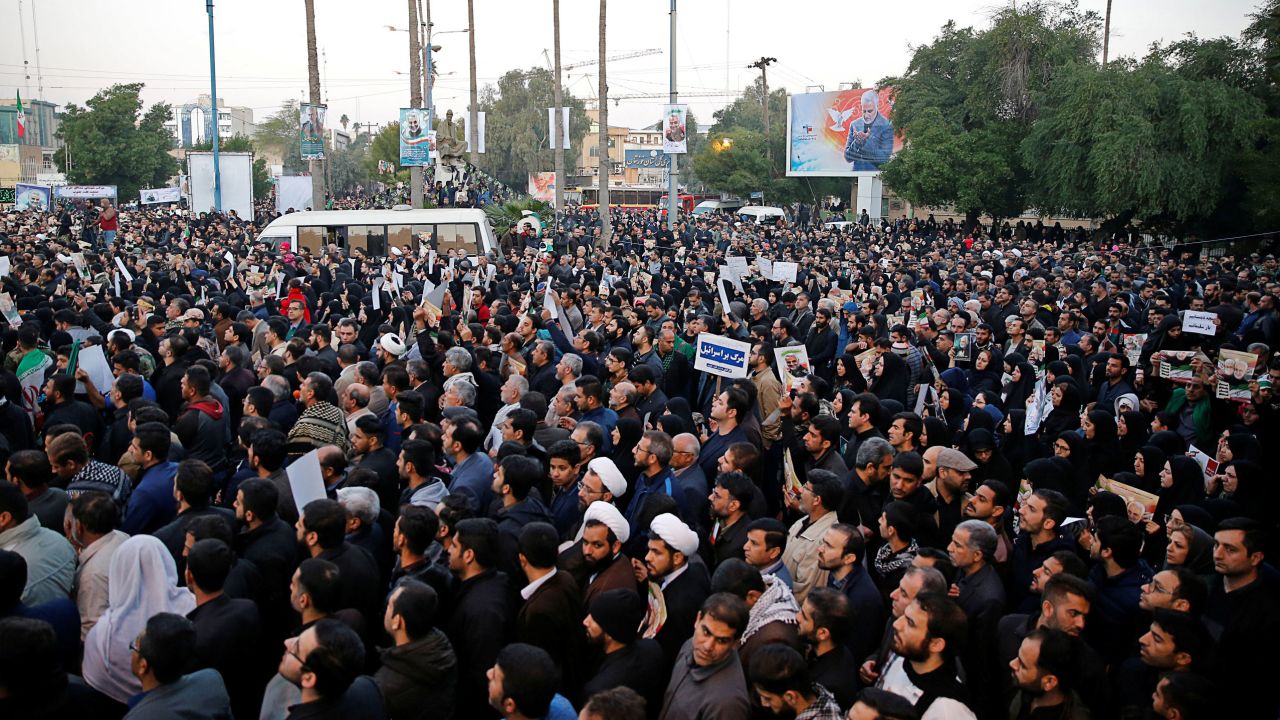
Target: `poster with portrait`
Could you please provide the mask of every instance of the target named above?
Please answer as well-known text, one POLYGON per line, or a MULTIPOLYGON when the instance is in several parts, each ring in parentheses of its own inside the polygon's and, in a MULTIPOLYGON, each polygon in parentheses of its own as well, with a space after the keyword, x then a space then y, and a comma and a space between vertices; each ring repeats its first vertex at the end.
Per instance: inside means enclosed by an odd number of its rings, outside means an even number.
POLYGON ((682 154, 687 153, 687 105, 669 105, 664 105, 663 120, 663 152, 667 154, 682 154))
POLYGON ((528 193, 533 199, 554 204, 556 192, 556 172, 530 172, 528 178, 528 193))
POLYGON ((399 130, 399 165, 403 167, 426 166, 431 164, 431 159, 435 151, 435 133, 431 131, 428 110, 416 108, 401 108, 399 130))
POLYGON ((954 342, 955 359, 959 362, 968 362, 973 360, 973 353, 972 349, 975 338, 975 333, 970 332, 955 333, 954 342))
POLYGON ((182 195, 180 187, 167 187, 165 188, 148 188, 140 189, 140 196, 141 204, 146 205, 175 202, 180 202, 182 195))
POLYGON ((845 177, 875 175, 903 144, 903 138, 895 129, 892 119, 895 96, 894 87, 863 88, 793 95, 789 97, 786 142, 788 176, 845 177))
POLYGON ((302 160, 321 160, 325 158, 325 118, 327 107, 324 105, 303 103, 299 107, 300 139, 300 151, 302 160))
POLYGON ((1216 366, 1217 372, 1216 398, 1248 403, 1252 396, 1249 386, 1254 377, 1259 357, 1253 353, 1235 350, 1224 349, 1220 351, 1216 366))
POLYGON ((800 379, 810 374, 811 367, 808 356, 806 347, 802 345, 782 347, 774 347, 775 363, 781 381, 785 390, 793 389, 800 379))
POLYGON ((15 210, 29 210, 44 211, 50 209, 52 196, 50 187, 23 183, 15 183, 16 198, 15 203, 15 210))

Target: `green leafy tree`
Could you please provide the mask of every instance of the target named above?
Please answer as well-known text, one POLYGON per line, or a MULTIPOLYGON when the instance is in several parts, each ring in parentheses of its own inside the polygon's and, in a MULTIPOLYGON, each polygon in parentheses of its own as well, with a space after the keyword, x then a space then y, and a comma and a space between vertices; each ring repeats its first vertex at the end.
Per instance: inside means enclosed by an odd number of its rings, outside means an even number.
POLYGON ((1226 196, 1234 159, 1254 146, 1262 113, 1262 102, 1231 82, 1221 66, 1209 71, 1215 78, 1197 72, 1185 74, 1168 63, 1168 55, 1157 51, 1138 63, 1074 64, 1063 69, 1046 89, 1040 115, 1020 148, 1031 178, 1029 199, 1038 207, 1087 216, 1110 218, 1119 227, 1136 218, 1148 225, 1185 229, 1212 215, 1226 196))
POLYGON ((281 156, 284 173, 290 175, 302 174, 309 171, 308 162, 301 160, 299 113, 299 102, 294 99, 286 99, 278 111, 270 115, 262 122, 258 124, 258 131, 254 139, 259 146, 281 156))
MULTIPOLYGON (((503 75, 495 85, 486 86, 480 96, 479 109, 486 112, 486 153, 479 156, 478 167, 513 188, 525 188, 529 172, 551 171, 554 164, 548 141, 547 108, 554 104, 553 74, 543 67, 525 71, 513 70, 503 75)), ((566 94, 563 98, 564 105, 570 107, 570 146, 565 152, 565 167, 571 169, 577 167, 577 157, 590 124, 583 101, 566 94)))
MULTIPOLYGON (((270 196, 272 184, 265 159, 259 154, 255 154, 252 165, 253 187, 254 197, 260 199, 270 196)), ((238 153, 247 152, 258 153, 250 138, 242 135, 236 135, 230 138, 219 141, 219 152, 234 152, 238 153)), ((195 145, 189 148, 193 151, 212 151, 212 141, 209 142, 195 145)))
POLYGON ((918 206, 952 206, 965 214, 970 225, 984 214, 999 218, 1015 215, 1027 207, 1025 193, 1029 172, 1020 147, 1042 108, 1044 92, 1057 73, 1073 63, 1089 63, 1097 50, 1101 21, 1095 12, 1079 12, 1074 4, 1037 2, 1000 9, 987 29, 960 28, 948 21, 933 42, 916 48, 904 75, 881 80, 879 85, 896 87, 893 123, 905 135, 906 145, 882 170, 885 184, 918 206))
POLYGON ((366 160, 369 150, 369 135, 361 134, 356 136, 348 146, 331 152, 329 160, 333 191, 338 194, 354 191, 357 186, 370 187, 372 179, 366 160))
POLYGON ((410 172, 408 168, 400 168, 394 175, 378 174, 377 170, 378 160, 387 161, 399 169, 399 122, 391 122, 382 128, 373 136, 364 159, 366 174, 383 182, 409 181, 410 172))
POLYGON ((143 114, 140 95, 143 83, 114 85, 96 94, 82 107, 75 104, 68 105, 58 134, 72 149, 76 160, 68 170, 63 155, 54 155, 71 183, 117 185, 120 200, 137 198, 140 188, 163 186, 179 169, 178 161, 168 153, 173 147, 172 137, 163 125, 172 117, 171 107, 163 103, 154 104, 143 114))

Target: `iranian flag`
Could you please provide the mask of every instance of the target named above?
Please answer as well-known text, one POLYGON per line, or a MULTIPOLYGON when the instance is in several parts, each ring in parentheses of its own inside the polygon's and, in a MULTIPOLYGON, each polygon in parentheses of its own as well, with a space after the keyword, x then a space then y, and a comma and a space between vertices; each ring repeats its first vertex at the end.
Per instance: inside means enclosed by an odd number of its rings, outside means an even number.
POLYGON ((34 427, 39 430, 42 418, 38 399, 44 384, 47 370, 54 365, 54 360, 38 349, 33 349, 23 356, 18 365, 16 373, 20 383, 22 402, 24 408, 32 419, 34 427))
POLYGON ((20 92, 17 92, 17 134, 19 138, 24 137, 26 127, 24 109, 21 101, 20 92))

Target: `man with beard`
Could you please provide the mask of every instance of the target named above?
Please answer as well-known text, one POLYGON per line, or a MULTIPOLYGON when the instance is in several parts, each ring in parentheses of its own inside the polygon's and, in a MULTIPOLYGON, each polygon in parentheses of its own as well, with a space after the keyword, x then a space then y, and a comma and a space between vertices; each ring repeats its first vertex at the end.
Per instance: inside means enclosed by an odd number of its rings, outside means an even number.
POLYGON ((798 637, 808 646, 809 671, 813 681, 831 692, 841 707, 851 706, 858 690, 856 679, 848 670, 857 663, 847 643, 843 642, 854 622, 847 596, 835 588, 816 588, 806 598, 796 616, 798 637))
POLYGON ((848 598, 850 614, 857 618, 857 623, 845 637, 845 643, 856 658, 866 657, 874 648, 884 621, 883 604, 881 595, 863 564, 865 559, 865 543, 861 533, 851 524, 837 523, 825 532, 818 549, 819 568, 829 573, 827 587, 838 590, 848 598))
POLYGON ((1012 679, 1017 691, 1009 709, 1008 717, 1018 720, 1030 718, 1058 718, 1064 720, 1086 720, 1090 715, 1074 691, 1076 678, 1072 639, 1063 632, 1045 628, 1037 628, 1023 640, 1017 655, 1010 664, 1012 679))
MULTIPOLYGON (((632 559, 636 582, 643 583, 650 580, 659 584, 667 608, 667 620, 654 638, 663 646, 668 663, 674 662, 677 655, 694 630, 694 621, 703 602, 710 593, 710 581, 703 563, 692 562, 699 543, 697 534, 671 513, 662 513, 652 520, 644 562, 632 559)), ((745 607, 744 620, 733 634, 735 643, 745 626, 745 607)), ((725 634, 716 632, 718 638, 725 634)))
POLYGON ((583 601, 588 608, 597 597, 606 592, 619 589, 635 592, 636 582, 631 563, 622 555, 622 545, 630 539, 629 525, 614 505, 604 501, 594 501, 585 511, 581 545, 584 566, 587 572, 583 601))
POLYGON ((748 664, 750 680, 762 706, 768 709, 774 717, 809 720, 843 720, 840 705, 826 688, 812 680, 804 658, 795 649, 781 645, 772 645, 762 649, 748 664))
POLYGON ((1009 557, 1013 542, 1009 539, 1004 520, 1005 514, 1011 503, 1012 495, 1007 485, 998 480, 987 480, 981 484, 965 502, 962 512, 963 518, 983 521, 991 525, 997 534, 997 548, 994 561, 998 568, 1003 568, 1009 557))
POLYGON ((892 648, 897 657, 890 661, 878 681, 877 686, 913 701, 915 708, 923 720, 948 719, 976 720, 976 716, 969 706, 970 693, 957 676, 956 658, 967 634, 967 624, 964 612, 954 601, 942 594, 922 593, 905 608, 902 615, 894 622, 892 648))
POLYGON ((581 698, 586 699, 597 693, 619 687, 628 687, 644 698, 648 707, 658 707, 661 701, 665 663, 661 647, 655 640, 639 637, 638 630, 646 615, 647 603, 632 589, 616 588, 599 593, 589 605, 588 614, 583 621, 588 643, 601 648, 604 658, 595 674, 583 687, 581 698))

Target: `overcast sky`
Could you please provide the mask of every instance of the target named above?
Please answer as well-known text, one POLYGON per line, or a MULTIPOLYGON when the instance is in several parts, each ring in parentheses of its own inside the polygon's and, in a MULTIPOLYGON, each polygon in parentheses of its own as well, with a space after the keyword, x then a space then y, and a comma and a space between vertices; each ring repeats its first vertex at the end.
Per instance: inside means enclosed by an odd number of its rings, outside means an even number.
MULTIPOLYGON (((778 58, 769 73, 770 85, 801 93, 811 84, 834 90, 841 82, 871 82, 904 71, 913 46, 929 42, 948 19, 962 26, 985 27, 994 4, 977 0, 800 3, 771 0, 684 0, 680 3, 677 64, 682 97, 704 121, 757 74, 745 66, 764 54, 778 58)), ((45 99, 60 104, 82 103, 100 89, 116 82, 146 82, 144 100, 179 104, 209 90, 206 4, 198 0, 22 0, 22 25, 16 0, 4 0, 0 6, 0 96, 38 96, 35 45, 38 33, 45 99), (24 79, 22 27, 31 80, 24 79)), ((405 0, 315 1, 317 37, 328 58, 321 70, 333 125, 344 112, 352 121, 383 123, 395 117, 397 107, 408 105, 407 77, 394 74, 408 69, 408 33, 388 31, 386 25, 408 26, 405 0)), ((258 121, 279 107, 283 99, 305 97, 307 70, 303 0, 224 0, 215 5, 219 94, 228 104, 252 107, 258 121)), ((657 122, 668 88, 669 2, 661 0, 614 0, 609 8, 608 51, 611 56, 657 48, 658 54, 609 62, 610 96, 661 94, 610 104, 610 123, 635 127, 657 122)), ((1114 0, 1111 54, 1140 56, 1151 43, 1172 41, 1191 31, 1204 37, 1239 34, 1256 6, 1256 0, 1114 0)), ((510 69, 546 65, 542 50, 552 47, 551 0, 475 0, 478 78, 482 87, 510 69)), ((439 78, 435 92, 437 109, 465 110, 468 94, 467 35, 437 34, 439 78)), ((562 0, 562 63, 568 65, 597 57, 598 1, 562 0)), ((437 33, 467 27, 465 1, 434 2, 432 19, 437 33)), ((595 66, 568 70, 565 85, 576 97, 595 97, 595 66)), ((1104 12, 1106 0, 1081 0, 1080 7, 1104 12)))

